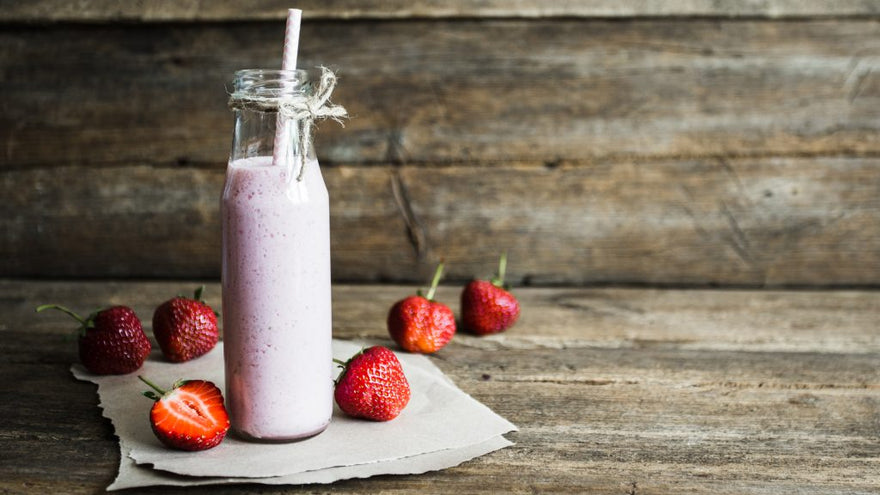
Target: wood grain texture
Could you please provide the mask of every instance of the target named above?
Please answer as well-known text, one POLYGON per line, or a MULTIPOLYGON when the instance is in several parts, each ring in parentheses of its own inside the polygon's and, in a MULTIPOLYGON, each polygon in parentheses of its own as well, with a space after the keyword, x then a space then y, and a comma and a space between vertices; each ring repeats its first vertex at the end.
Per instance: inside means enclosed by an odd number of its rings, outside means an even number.
MULTIPOLYGON (((505 333, 481 338, 459 332, 454 341, 463 347, 489 352, 568 348, 726 352, 830 353, 851 355, 880 353, 880 334, 870 331, 880 320, 880 298, 877 291, 682 290, 619 288, 512 288, 526 310, 516 326, 505 333)), ((0 279, 0 331, 27 329, 30 333, 51 334, 60 332, 66 317, 59 313, 34 314, 35 306, 44 303, 65 304, 85 312, 108 305, 129 304, 149 330, 153 309, 173 295, 190 292, 200 285, 206 285, 205 301, 215 309, 221 306, 220 284, 205 280, 132 282, 128 281, 32 281, 0 279)), ((333 284, 334 336, 347 339, 387 339, 385 320, 391 304, 416 291, 418 285, 367 285, 333 284)), ((461 284, 445 284, 438 287, 437 298, 458 313, 461 284)), ((16 355, 34 359, 43 351, 12 342, 16 355)), ((841 374, 836 381, 854 386, 860 381, 852 375, 841 374)))
MULTIPOLYGON (((500 17, 610 17, 615 18, 689 16, 722 17, 762 17, 775 18, 821 16, 875 16, 880 14, 880 6, 870 0, 837 0, 833 2, 818 0, 767 0, 759 2, 744 0, 730 0, 722 2, 707 0, 620 0, 613 2, 598 0, 558 0, 551 2, 536 0, 437 0, 415 3, 402 0, 338 0, 331 2, 316 0, 300 0, 296 6, 304 11, 305 19, 386 19, 500 17)), ((280 0, 260 0, 244 2, 221 0, 202 2, 193 0, 121 2, 113 0, 81 0, 75 3, 58 0, 32 0, 28 2, 0 0, 0 22, 130 22, 279 20, 284 19, 290 4, 280 0)))
MULTIPOLYGON (((509 436, 516 445, 444 471, 417 476, 387 476, 317 487, 211 487, 158 490, 164 493, 395 493, 749 493, 868 494, 880 486, 877 429, 880 413, 880 340, 875 327, 880 318, 879 294, 868 291, 699 291, 567 288, 518 290, 524 317, 507 333, 486 338, 461 334, 431 359, 464 390, 516 424, 521 430, 509 436)), ((115 472, 118 456, 110 423, 100 417, 94 386, 72 379, 67 368, 76 357, 73 342, 62 338, 71 328, 64 314, 32 314, 34 305, 48 301, 62 302, 79 309, 114 303, 130 303, 149 327, 149 313, 164 299, 199 282, 195 281, 163 282, 28 282, 0 279, 0 410, 6 425, 0 439, 0 490, 16 493, 96 493, 109 483, 115 472)), ((412 286, 334 286, 334 335, 339 338, 370 338, 389 344, 384 332, 385 310, 412 286)), ((444 285, 438 299, 453 301, 459 288, 444 285)), ((208 284, 208 303, 219 306, 219 286, 208 284)))
MULTIPOLYGON (((449 260, 453 280, 487 274, 502 248, 511 251, 514 282, 536 284, 672 284, 870 286, 880 283, 878 164, 880 153, 880 24, 871 18, 784 21, 680 19, 610 21, 593 19, 346 21, 327 20, 304 23, 300 60, 307 66, 333 62, 342 78, 334 98, 353 114, 345 129, 329 123, 320 127, 318 147, 333 194, 334 277, 352 281, 421 281, 441 257, 449 260)), ((277 65, 283 25, 279 22, 186 24, 9 26, 0 32, 0 64, 5 89, 0 101, 0 214, 0 275, 50 277, 216 277, 219 272, 217 203, 231 124, 224 88, 235 68, 277 65)))
MULTIPOLYGON (((880 217, 878 160, 855 158, 750 159, 599 163, 588 166, 497 165, 490 168, 459 166, 329 166, 323 168, 331 199, 331 244, 334 279, 427 282, 437 261, 446 259, 448 281, 491 276, 501 250, 510 252, 509 281, 529 285, 606 283, 781 285, 871 285, 880 282, 880 217)), ((222 169, 130 167, 72 167, 7 170, 0 174, 0 186, 6 199, 0 206, 0 273, 44 277, 219 277, 220 253, 219 198, 223 180, 222 169)))
MULTIPOLYGON (((603 159, 734 156, 880 154, 880 23, 869 20, 789 21, 663 21, 493 20, 489 21, 317 22, 303 24, 300 60, 304 68, 328 63, 339 69, 340 82, 333 100, 347 107, 352 116, 344 129, 329 123, 319 129, 319 157, 339 163, 477 163, 534 160, 550 163, 603 159)), ((187 165, 221 163, 227 155, 231 122, 224 92, 236 68, 278 66, 283 23, 242 23, 233 25, 68 26, 8 29, 0 32, 0 65, 4 70, 4 92, 0 117, 1 167, 125 164, 187 165)))

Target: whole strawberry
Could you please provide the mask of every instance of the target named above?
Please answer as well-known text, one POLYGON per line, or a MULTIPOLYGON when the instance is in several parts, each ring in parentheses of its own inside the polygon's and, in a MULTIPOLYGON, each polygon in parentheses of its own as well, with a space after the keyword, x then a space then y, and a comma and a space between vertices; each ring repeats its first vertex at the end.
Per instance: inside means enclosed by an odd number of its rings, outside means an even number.
POLYGON ((514 325, 520 314, 520 306, 516 298, 508 291, 504 281, 506 265, 506 254, 502 254, 499 263, 498 276, 489 281, 483 280, 473 280, 464 289, 461 295, 461 314, 462 324, 465 329, 480 335, 484 335, 502 332, 514 325))
POLYGON ((175 383, 169 391, 163 390, 143 377, 138 377, 154 390, 142 393, 147 397, 155 401, 150 412, 150 421, 153 432, 162 443, 171 448, 190 451, 206 450, 217 446, 226 436, 230 423, 221 392, 215 384, 209 381, 199 380, 182 381, 175 383))
POLYGON ((166 359, 172 362, 183 362, 202 355, 214 348, 219 338, 216 312, 201 299, 204 287, 200 287, 195 293, 192 299, 179 296, 166 301, 155 310, 153 317, 153 333, 166 359))
POLYGON ((426 296, 422 296, 420 290, 416 295, 410 296, 394 304, 390 310, 387 319, 387 326, 390 336, 400 347, 409 352, 420 353, 432 353, 442 348, 449 342, 456 332, 456 325, 454 315, 451 309, 444 304, 434 301, 433 297, 443 271, 443 263, 440 263, 435 272, 431 286, 426 296))
POLYGON ((36 308, 37 313, 47 309, 57 309, 69 315, 80 323, 78 341, 79 359, 86 369, 92 373, 101 375, 130 373, 140 368, 151 351, 151 344, 142 328, 142 324, 132 309, 124 306, 117 306, 97 311, 84 318, 64 306, 49 304, 36 308))
POLYGON ((408 403, 411 395, 410 388, 400 363, 396 356, 390 349, 380 346, 375 346, 366 349, 353 356, 347 363, 336 361, 343 369, 336 381, 334 396, 336 402, 342 411, 353 417, 377 421, 389 421, 398 416, 408 403))

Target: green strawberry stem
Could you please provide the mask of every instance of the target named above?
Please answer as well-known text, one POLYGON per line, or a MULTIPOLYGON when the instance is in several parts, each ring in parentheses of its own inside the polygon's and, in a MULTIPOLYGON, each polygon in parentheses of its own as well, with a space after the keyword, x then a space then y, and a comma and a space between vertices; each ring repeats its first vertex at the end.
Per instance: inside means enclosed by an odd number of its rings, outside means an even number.
POLYGON ((344 361, 334 358, 331 360, 342 370, 335 380, 333 380, 335 386, 338 384, 339 380, 341 380, 347 369, 349 363, 350 363, 351 359, 348 361, 344 361))
POLYGON ((499 261, 498 275, 491 280, 492 284, 498 287, 504 288, 504 281, 506 270, 507 259, 507 255, 506 251, 501 254, 499 261))
POLYGON ((444 264, 442 260, 438 265, 435 271, 431 284, 430 288, 428 292, 425 297, 425 298, 433 302, 433 298, 443 272, 444 264))
POLYGON ((63 312, 74 318, 76 320, 84 327, 88 326, 89 322, 73 311, 63 306, 54 304, 46 304, 40 306, 35 309, 36 312, 41 312, 47 309, 55 309, 63 312))
POLYGON ((363 354, 367 347, 362 347, 359 351, 352 355, 348 360, 344 361, 336 358, 332 358, 332 361, 344 370, 346 369, 353 359, 362 354, 363 354))
POLYGON ((137 377, 161 395, 157 396, 154 392, 150 391, 143 392, 143 395, 151 399, 155 400, 159 400, 162 395, 163 397, 166 393, 166 391, 162 389, 152 382, 140 375, 137 377))
MULTIPOLYGON (((194 291, 193 300, 197 301, 208 307, 217 319, 221 318, 221 314, 209 306, 205 300, 204 301, 203 294, 205 289, 205 285, 202 285, 194 291)), ((181 298, 185 298, 186 296, 180 295, 181 298)))
POLYGON ((334 381, 334 384, 337 384, 339 380, 341 380, 347 369, 350 363, 358 356, 364 353, 367 347, 363 347, 346 361, 340 360, 341 359, 332 358, 332 362, 342 369, 342 371, 339 375, 334 381))

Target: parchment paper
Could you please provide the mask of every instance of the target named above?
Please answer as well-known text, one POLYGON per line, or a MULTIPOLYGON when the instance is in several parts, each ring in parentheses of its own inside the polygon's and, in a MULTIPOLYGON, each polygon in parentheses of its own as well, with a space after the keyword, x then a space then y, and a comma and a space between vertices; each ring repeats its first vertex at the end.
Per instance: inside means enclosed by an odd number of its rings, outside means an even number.
MULTIPOLYGON (((349 418, 336 409, 329 427, 320 435, 303 441, 285 444, 267 444, 244 442, 230 435, 216 448, 200 452, 182 452, 165 448, 152 433, 148 419, 151 402, 140 394, 147 387, 136 378, 138 374, 146 376, 161 386, 167 386, 181 378, 210 380, 224 389, 222 341, 213 351, 197 359, 179 364, 164 362, 158 353, 153 354, 138 372, 121 376, 95 376, 77 364, 71 369, 77 378, 98 384, 103 414, 112 421, 119 437, 122 456, 119 475, 109 489, 150 484, 230 483, 251 482, 275 484, 324 483, 346 478, 398 473, 418 473, 447 467, 511 444, 499 435, 516 430, 515 426, 460 390, 424 356, 397 352, 412 390, 411 402, 399 417, 389 422, 377 423, 349 418)), ((333 340, 334 358, 345 360, 367 344, 333 340)))
POLYGON ((147 465, 138 465, 127 455, 128 449, 125 443, 121 443, 122 454, 118 475, 115 481, 109 486, 108 491, 137 487, 166 485, 173 486, 249 483, 272 485, 316 484, 331 483, 340 479, 361 478, 386 474, 418 474, 453 467, 463 462, 511 445, 510 441, 501 436, 496 436, 485 442, 457 449, 445 450, 387 461, 349 466, 343 466, 276 477, 247 478, 197 477, 175 474, 153 469, 147 465))

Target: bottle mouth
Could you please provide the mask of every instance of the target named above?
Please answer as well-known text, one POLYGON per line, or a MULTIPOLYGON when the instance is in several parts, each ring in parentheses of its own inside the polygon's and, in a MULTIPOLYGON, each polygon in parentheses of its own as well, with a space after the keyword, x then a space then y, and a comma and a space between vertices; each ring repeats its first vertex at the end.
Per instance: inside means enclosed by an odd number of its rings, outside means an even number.
POLYGON ((252 97, 269 98, 278 98, 283 96, 310 93, 311 87, 309 71, 301 69, 291 70, 269 69, 243 69, 235 72, 233 82, 234 92, 252 97))

